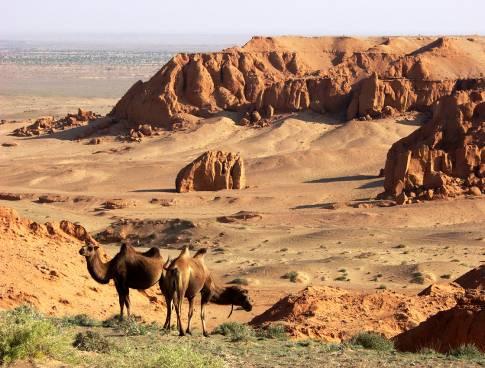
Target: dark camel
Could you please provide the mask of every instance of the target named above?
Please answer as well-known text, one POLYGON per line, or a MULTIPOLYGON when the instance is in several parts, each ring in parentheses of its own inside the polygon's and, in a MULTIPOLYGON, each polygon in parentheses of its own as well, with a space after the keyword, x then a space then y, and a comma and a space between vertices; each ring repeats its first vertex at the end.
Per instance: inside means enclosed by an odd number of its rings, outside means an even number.
POLYGON ((137 252, 133 247, 122 244, 120 250, 111 260, 106 263, 102 261, 100 251, 98 246, 92 243, 88 243, 80 249, 79 253, 86 258, 88 271, 94 280, 102 284, 108 284, 111 279, 113 279, 119 296, 120 314, 120 319, 124 319, 124 307, 126 306, 128 317, 130 317, 130 306, 129 289, 146 290, 155 284, 160 280, 164 266, 163 259, 160 254, 159 249, 152 248, 143 253, 137 252))
POLYGON ((210 302, 222 305, 235 305, 240 306, 247 311, 252 311, 252 305, 247 292, 248 291, 236 286, 222 287, 217 286, 205 264, 204 257, 207 251, 206 249, 200 249, 192 258, 188 249, 189 248, 185 248, 178 257, 166 268, 166 272, 159 282, 161 290, 166 299, 167 311, 167 315, 164 327, 170 330, 171 311, 171 307, 173 301, 177 317, 177 323, 180 337, 186 334, 191 334, 191 321, 194 310, 194 299, 197 294, 201 292, 201 319, 204 336, 208 336, 205 320, 205 306, 210 302), (189 302, 189 307, 187 328, 185 333, 181 321, 181 309, 184 296, 189 302))

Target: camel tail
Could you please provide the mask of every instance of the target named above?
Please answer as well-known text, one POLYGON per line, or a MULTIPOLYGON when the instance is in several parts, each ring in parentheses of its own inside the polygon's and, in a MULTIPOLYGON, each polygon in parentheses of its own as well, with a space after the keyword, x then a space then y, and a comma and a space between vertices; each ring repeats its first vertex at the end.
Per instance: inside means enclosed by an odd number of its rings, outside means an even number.
POLYGON ((207 250, 208 252, 207 248, 201 248, 203 249, 199 249, 194 256, 194 258, 200 258, 204 256, 204 255, 207 254, 207 250))
POLYGON ((168 271, 169 273, 170 271, 170 282, 171 282, 170 286, 171 290, 172 298, 175 298, 177 295, 178 285, 180 281, 181 274, 178 268, 173 268, 168 271))

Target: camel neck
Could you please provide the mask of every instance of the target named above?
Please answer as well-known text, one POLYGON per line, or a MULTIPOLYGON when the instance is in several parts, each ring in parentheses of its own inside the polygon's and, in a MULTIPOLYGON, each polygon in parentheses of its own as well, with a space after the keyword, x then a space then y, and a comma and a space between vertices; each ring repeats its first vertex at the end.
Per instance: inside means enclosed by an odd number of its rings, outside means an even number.
POLYGON ((110 262, 103 263, 98 249, 95 254, 87 259, 87 265, 88 271, 94 280, 99 283, 103 284, 107 284, 111 278, 109 274, 109 268, 110 262))

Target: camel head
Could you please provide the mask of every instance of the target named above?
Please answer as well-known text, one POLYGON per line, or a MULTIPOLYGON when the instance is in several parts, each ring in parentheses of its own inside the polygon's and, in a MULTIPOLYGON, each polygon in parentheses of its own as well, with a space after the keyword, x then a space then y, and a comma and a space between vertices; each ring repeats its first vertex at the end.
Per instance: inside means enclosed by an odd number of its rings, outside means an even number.
POLYGON ((248 290, 242 288, 238 286, 230 286, 226 287, 223 293, 232 306, 231 311, 228 318, 231 316, 234 305, 242 307, 246 311, 248 312, 252 310, 252 301, 248 294, 248 290))
POLYGON ((96 254, 96 252, 99 248, 100 247, 94 244, 95 243, 87 242, 85 245, 80 248, 79 253, 80 255, 85 257, 88 258, 96 254))

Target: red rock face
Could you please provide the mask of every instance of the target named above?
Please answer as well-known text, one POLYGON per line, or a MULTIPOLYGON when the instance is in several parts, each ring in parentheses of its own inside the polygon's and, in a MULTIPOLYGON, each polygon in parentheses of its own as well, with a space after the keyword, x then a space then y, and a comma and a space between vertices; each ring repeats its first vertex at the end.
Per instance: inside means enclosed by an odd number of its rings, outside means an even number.
POLYGON ((250 53, 234 50, 225 52, 206 54, 179 54, 171 60, 154 76, 147 83, 137 82, 116 105, 111 113, 112 116, 134 122, 146 122, 163 126, 168 124, 172 116, 178 113, 188 113, 203 117, 208 113, 239 108, 249 103, 254 103, 265 87, 275 81, 283 81, 289 78, 301 75, 306 68, 297 59, 296 54, 283 52, 272 52, 250 53))
POLYGON ((398 198, 402 202, 410 201, 407 197, 429 199, 436 197, 452 197, 467 193, 479 195, 485 191, 485 90, 458 91, 437 101, 433 114, 433 119, 407 137, 400 140, 393 145, 388 153, 385 168, 385 181, 384 186, 387 193, 398 198))
POLYGON ((446 353, 463 345, 473 345, 485 352, 485 292, 478 290, 468 291, 464 298, 461 298, 456 306, 448 310, 439 312, 427 320, 411 330, 404 332, 394 338, 395 345, 396 349, 402 351, 417 352, 424 348, 430 348, 442 353, 446 353))
POLYGON ((238 153, 215 151, 208 151, 199 157, 180 171, 177 176, 176 181, 176 190, 180 193, 192 191, 215 191, 225 189, 241 189, 245 187, 245 172, 243 160, 238 153))
MULTIPOLYGON (((457 89, 477 88, 478 84, 485 86, 485 79, 469 79, 480 77, 480 59, 476 62, 464 53, 464 39, 438 39, 425 46, 411 52, 399 48, 399 41, 389 40, 365 51, 358 47, 354 50, 340 51, 329 46, 313 50, 311 55, 321 53, 331 59, 330 66, 324 63, 317 65, 309 59, 309 51, 304 46, 310 39, 299 39, 303 46, 300 51, 283 51, 275 45, 279 40, 259 38, 252 41, 253 49, 249 46, 209 54, 178 54, 148 81, 135 83, 111 111, 111 116, 137 124, 147 123, 169 129, 174 116, 184 114, 206 117, 221 110, 230 110, 250 113, 256 110, 263 117, 270 108, 277 114, 311 109, 316 112, 346 113, 349 120, 358 117, 368 116, 376 118, 410 110, 430 111, 435 101, 457 89), (260 45, 254 50, 255 42, 260 45)), ((334 42, 344 42, 336 38, 334 42)))

